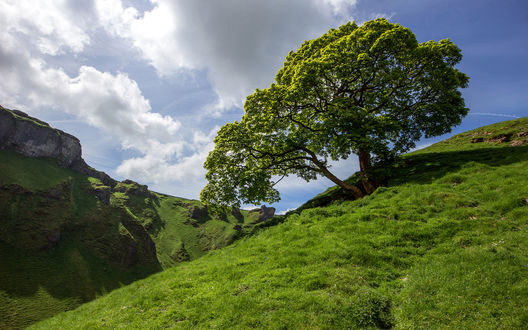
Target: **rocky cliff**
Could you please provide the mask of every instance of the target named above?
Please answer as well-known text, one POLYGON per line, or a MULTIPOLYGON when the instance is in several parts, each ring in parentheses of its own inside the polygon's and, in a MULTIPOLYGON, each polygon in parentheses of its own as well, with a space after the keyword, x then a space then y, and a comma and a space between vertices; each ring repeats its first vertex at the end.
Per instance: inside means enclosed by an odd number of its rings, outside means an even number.
POLYGON ((10 110, 0 106, 0 150, 10 150, 31 158, 44 157, 49 157, 57 159, 62 167, 69 168, 81 173, 98 178, 106 185, 115 187, 116 181, 109 176, 88 166, 82 158, 82 150, 80 142, 76 137, 57 129, 51 127, 50 125, 19 110, 10 110))

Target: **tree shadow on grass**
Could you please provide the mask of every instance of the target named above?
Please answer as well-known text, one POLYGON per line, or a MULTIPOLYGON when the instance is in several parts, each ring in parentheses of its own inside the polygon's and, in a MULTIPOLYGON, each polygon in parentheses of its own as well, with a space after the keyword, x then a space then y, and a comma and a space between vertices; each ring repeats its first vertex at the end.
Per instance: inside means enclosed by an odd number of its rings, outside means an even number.
POLYGON ((483 148, 472 150, 436 152, 413 154, 406 155, 398 166, 393 168, 389 181, 390 185, 407 182, 420 183, 429 183, 452 172, 458 171, 466 164, 473 162, 495 167, 508 165, 528 160, 528 146, 518 146, 514 147, 490 148, 483 148))
MULTIPOLYGON (((382 186, 395 186, 405 183, 414 183, 427 184, 449 173, 457 171, 470 162, 474 162, 484 164, 488 166, 502 166, 528 160, 528 145, 512 147, 487 147, 471 150, 436 152, 425 152, 405 155, 393 164, 382 167, 378 167, 373 169, 374 176, 383 182, 382 186)), ((326 206, 336 201, 355 200, 354 196, 337 186, 333 186, 305 203, 295 210, 286 213, 300 213, 302 210, 307 209, 326 206)), ((357 172, 345 181, 350 184, 354 184, 360 187, 359 177, 357 172)))

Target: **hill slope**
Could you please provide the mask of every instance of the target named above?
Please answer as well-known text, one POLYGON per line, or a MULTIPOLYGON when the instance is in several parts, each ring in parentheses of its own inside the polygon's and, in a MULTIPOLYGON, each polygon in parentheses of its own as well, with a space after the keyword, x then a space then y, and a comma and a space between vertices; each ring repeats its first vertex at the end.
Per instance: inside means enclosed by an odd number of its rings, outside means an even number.
MULTIPOLYGON (((151 328, 157 327, 284 328, 522 328, 528 321, 528 117, 470 131, 404 157, 393 169, 388 185, 362 200, 334 202, 327 206, 311 208, 290 216, 283 223, 191 262, 182 264, 129 285, 71 311, 37 324, 33 328, 78 328, 115 327, 151 328)), ((321 195, 340 194, 333 189, 321 195)))
POLYGON ((19 111, 13 111, 0 107, 0 328, 20 328, 63 311, 71 309, 123 285, 184 261, 196 259, 210 250, 225 246, 240 237, 267 223, 260 211, 233 210, 225 214, 212 215, 200 202, 151 192, 146 186, 127 180, 118 183, 107 175, 91 168, 82 160, 80 143, 77 139, 19 111))

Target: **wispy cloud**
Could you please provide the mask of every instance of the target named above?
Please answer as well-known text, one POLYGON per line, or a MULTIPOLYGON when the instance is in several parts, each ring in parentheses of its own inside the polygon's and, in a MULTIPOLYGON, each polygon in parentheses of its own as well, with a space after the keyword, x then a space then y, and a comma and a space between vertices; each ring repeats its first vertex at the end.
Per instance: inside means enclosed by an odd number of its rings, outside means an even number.
POLYGON ((469 115, 474 115, 491 116, 498 117, 515 118, 521 118, 520 116, 509 114, 496 113, 482 112, 470 112, 469 115))

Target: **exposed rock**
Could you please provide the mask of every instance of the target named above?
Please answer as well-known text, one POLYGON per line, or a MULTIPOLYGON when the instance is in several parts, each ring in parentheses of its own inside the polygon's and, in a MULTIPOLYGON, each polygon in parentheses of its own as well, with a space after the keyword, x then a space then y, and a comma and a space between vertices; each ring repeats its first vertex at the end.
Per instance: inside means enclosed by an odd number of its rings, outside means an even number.
POLYGON ((73 170, 86 175, 99 179, 104 185, 113 187, 116 185, 117 181, 113 179, 108 175, 102 171, 98 171, 87 165, 85 161, 81 157, 81 159, 75 161, 68 167, 73 170))
POLYGON ((142 225, 135 219, 130 215, 123 211, 120 218, 120 222, 133 237, 135 242, 137 243, 136 247, 137 253, 139 259, 146 263, 154 264, 158 263, 156 252, 156 247, 151 237, 142 225))
POLYGON ((87 191, 92 194, 93 194, 103 203, 107 205, 111 204, 110 203, 111 190, 109 186, 93 186, 87 191))
POLYGON ((193 219, 200 220, 208 216, 208 211, 207 206, 199 206, 193 205, 189 207, 189 217, 193 219))
POLYGON ((62 195, 62 187, 63 186, 59 185, 53 188, 49 191, 49 195, 51 198, 60 199, 60 198, 62 195))
POLYGON ((262 205, 260 210, 259 215, 258 221, 261 222, 265 221, 272 218, 274 216, 276 209, 272 207, 267 207, 264 205, 262 205))
POLYGON ((134 181, 127 179, 118 184, 114 187, 114 191, 118 192, 122 192, 130 196, 144 196, 146 197, 150 195, 150 193, 147 185, 142 185, 134 181))
POLYGON ((0 148, 14 151, 19 153, 28 157, 50 157, 59 159, 61 166, 68 167, 75 161, 81 159, 81 146, 79 140, 75 137, 62 131, 52 128, 48 125, 37 120, 20 111, 12 112, 4 108, 0 108, 0 148))
POLYGON ((501 135, 489 138, 485 138, 481 137, 471 139, 471 143, 489 142, 500 143, 508 142, 510 139, 511 135, 501 134, 501 135))
POLYGON ((69 207, 72 198, 73 182, 68 180, 48 190, 31 191, 16 184, 11 184, 0 186, 0 208, 3 212, 0 218, 0 240, 20 249, 32 251, 37 251, 52 248, 58 244, 62 235, 61 231, 67 224, 69 218, 73 217, 72 208, 69 207))
POLYGON ((269 219, 273 218, 274 215, 276 210, 274 207, 267 207, 263 204, 259 209, 255 209, 248 212, 254 213, 255 212, 259 212, 259 214, 258 219, 253 223, 258 223, 263 222, 269 219))
POLYGON ((70 179, 66 181, 59 184, 51 189, 47 192, 44 192, 48 198, 57 199, 57 200, 64 199, 70 200, 73 190, 73 181, 70 177, 70 179))
POLYGON ((235 207, 234 206, 231 210, 231 214, 237 219, 237 221, 241 222, 245 219, 244 218, 239 208, 235 207))
POLYGON ((112 186, 115 185, 115 181, 104 173, 95 170, 87 165, 82 158, 82 150, 80 142, 76 137, 57 129, 52 128, 46 123, 19 110, 10 110, 0 106, 0 150, 10 150, 31 158, 42 157, 49 157, 57 159, 62 167, 69 168, 81 173, 98 178, 106 185, 112 186))
POLYGON ((511 136, 505 135, 501 135, 496 137, 488 139, 489 142, 501 143, 508 142, 510 137, 511 136))
POLYGON ((526 143, 528 141, 522 140, 515 140, 509 145, 512 146, 520 146, 526 143))
POLYGON ((31 195, 34 193, 29 190, 28 190, 21 186, 16 184, 8 184, 0 187, 0 190, 2 190, 10 193, 16 195, 31 195))

